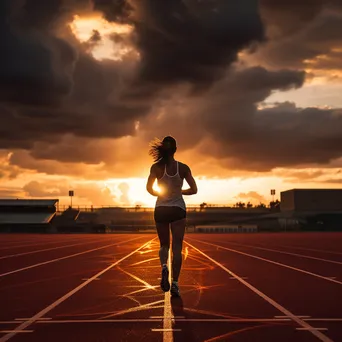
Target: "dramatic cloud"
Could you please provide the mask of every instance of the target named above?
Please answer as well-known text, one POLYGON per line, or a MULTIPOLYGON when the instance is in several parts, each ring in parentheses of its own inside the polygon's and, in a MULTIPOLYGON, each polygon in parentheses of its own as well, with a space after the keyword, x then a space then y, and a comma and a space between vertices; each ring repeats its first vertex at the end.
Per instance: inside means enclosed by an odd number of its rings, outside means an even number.
MULTIPOLYGON (((147 142, 156 136, 175 135, 179 142, 179 156, 210 176, 243 170, 251 172, 267 172, 277 167, 328 166, 342 157, 341 109, 298 108, 294 103, 279 103, 267 109, 261 106, 271 94, 300 88, 318 70, 341 69, 342 6, 339 0, 312 0, 309 5, 301 1, 251 0, 232 1, 222 0, 201 1, 193 0, 60 0, 39 1, 33 0, 3 0, 0 5, 0 40, 2 47, 0 58, 0 147, 7 157, 7 166, 0 168, 0 177, 15 177, 22 168, 43 173, 69 175, 87 179, 99 179, 140 175, 148 169, 147 142)), ((24 190, 29 194, 51 195, 65 188, 45 190, 40 183, 29 183, 24 190)), ((122 201, 128 200, 128 189, 121 185, 122 201)), ((109 200, 112 194, 102 193, 97 195, 109 200)))
POLYGON ((342 46, 341 36, 342 24, 342 2, 333 0, 313 0, 309 3, 298 1, 286 1, 260 0, 261 11, 265 24, 268 29, 268 35, 270 39, 253 57, 247 59, 272 67, 284 67, 301 68, 306 67, 312 69, 327 68, 332 69, 341 67, 341 63, 337 60, 339 56, 339 50, 342 46))
POLYGON ((74 184, 70 184, 66 181, 57 183, 50 181, 40 182, 36 181, 32 181, 24 185, 23 189, 26 197, 54 198, 67 197, 69 189, 73 189, 75 194, 75 200, 79 203, 86 203, 96 205, 111 205, 116 204, 115 196, 110 189, 106 187, 101 189, 98 185, 94 184, 80 184, 82 185, 74 184))
POLYGON ((140 76, 142 80, 160 83, 169 83, 183 81, 189 82, 199 87, 220 78, 227 65, 236 60, 238 51, 255 41, 263 40, 263 27, 258 12, 258 0, 242 0, 234 3, 223 0, 218 0, 210 2, 200 2, 192 0, 182 1, 136 0, 131 2, 138 15, 137 20, 132 19, 136 29, 136 42, 142 58, 140 76))
POLYGON ((129 185, 125 182, 124 182, 118 185, 119 190, 121 191, 120 202, 127 205, 128 204, 130 203, 129 197, 128 192, 129 194, 129 185))
POLYGON ((266 201, 265 197, 254 191, 251 191, 247 193, 241 193, 236 196, 238 199, 243 200, 247 200, 251 202, 258 203, 265 203, 266 201))

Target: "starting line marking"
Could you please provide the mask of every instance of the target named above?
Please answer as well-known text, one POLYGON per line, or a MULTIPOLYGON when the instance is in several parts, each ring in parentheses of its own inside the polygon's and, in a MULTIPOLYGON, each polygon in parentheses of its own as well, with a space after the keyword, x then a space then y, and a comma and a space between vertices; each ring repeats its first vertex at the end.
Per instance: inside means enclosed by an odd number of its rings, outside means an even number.
MULTIPOLYGON (((274 318, 204 318, 186 318, 183 316, 150 316, 150 318, 143 319, 139 318, 135 319, 97 319, 53 320, 49 318, 38 319, 35 323, 38 324, 69 324, 102 323, 135 323, 158 322, 164 320, 164 319, 175 320, 179 322, 201 322, 224 323, 250 323, 287 322, 292 321, 290 317, 284 316, 274 316, 274 318)), ((342 318, 312 318, 309 316, 296 316, 307 322, 328 322, 337 323, 342 322, 342 318)), ((17 324, 22 323, 26 319, 18 319, 11 321, 0 321, 0 324, 17 324)), ((311 330, 302 328, 304 329, 299 328, 299 330, 311 330)), ((28 331, 30 330, 22 330, 22 332, 28 331)), ((315 327, 311 329, 317 330, 315 327)))
POLYGON ((168 317, 164 316, 150 316, 150 319, 162 319, 166 318, 173 319, 177 319, 186 318, 183 316, 172 316, 168 317))
MULTIPOLYGON (((287 322, 292 320, 288 317, 284 316, 277 316, 274 318, 229 318, 211 318, 194 318, 190 319, 183 316, 174 316, 170 317, 165 317, 165 318, 172 319, 183 322, 215 322, 219 323, 230 322, 234 323, 243 322, 248 322, 254 323, 261 322, 287 322)), ((89 323, 128 323, 151 322, 157 322, 164 319, 165 316, 151 316, 150 318, 142 319, 96 319, 62 320, 43 319, 39 319, 34 323, 43 324, 56 324, 89 323)), ((320 322, 342 322, 342 318, 303 318, 302 317, 303 321, 320 322)), ((17 324, 21 322, 21 319, 17 319, 13 321, 0 321, 0 324, 17 324)))
MULTIPOLYGON (((164 316, 160 318, 138 319, 121 319, 87 320, 64 320, 42 321, 38 321, 35 323, 46 324, 51 324, 86 323, 134 323, 155 322, 159 322, 163 320, 164 316)), ((250 323, 267 322, 288 322, 292 320, 290 318, 276 319, 272 318, 268 319, 262 319, 264 318, 258 319, 191 319, 171 317, 165 317, 171 320, 175 319, 179 322, 206 322, 229 323, 229 322, 236 323, 246 323, 252 322, 250 323)))

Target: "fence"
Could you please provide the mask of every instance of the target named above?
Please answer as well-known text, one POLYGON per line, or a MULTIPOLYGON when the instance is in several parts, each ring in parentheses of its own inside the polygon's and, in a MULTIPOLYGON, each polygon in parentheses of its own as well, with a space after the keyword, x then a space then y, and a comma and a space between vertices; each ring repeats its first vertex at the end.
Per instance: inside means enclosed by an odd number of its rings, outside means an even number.
MULTIPOLYGON (((73 204, 71 209, 78 210, 84 212, 92 212, 96 210, 103 209, 114 209, 123 210, 129 212, 133 212, 140 211, 149 212, 154 210, 154 208, 145 206, 128 206, 106 205, 95 206, 89 205, 77 205, 73 204)), ((226 205, 215 204, 211 204, 204 207, 200 205, 195 205, 187 204, 187 209, 193 211, 202 211, 209 208, 215 208, 220 209, 218 208, 228 209, 249 210, 251 209, 243 208, 241 209, 226 205)), ((61 205, 57 204, 57 212, 62 212, 70 208, 70 205, 61 205)))

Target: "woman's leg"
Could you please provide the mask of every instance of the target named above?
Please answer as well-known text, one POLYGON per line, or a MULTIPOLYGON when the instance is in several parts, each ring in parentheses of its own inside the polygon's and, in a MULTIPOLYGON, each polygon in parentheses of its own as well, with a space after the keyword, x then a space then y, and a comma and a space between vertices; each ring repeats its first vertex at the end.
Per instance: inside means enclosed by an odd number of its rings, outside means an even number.
POLYGON ((170 244, 170 240, 169 223, 160 223, 156 222, 156 226, 159 239, 160 243, 160 247, 159 254, 160 262, 162 266, 166 264, 167 264, 169 250, 170 244))
POLYGON ((171 223, 172 239, 172 275, 173 281, 178 282, 178 280, 181 268, 182 262, 182 247, 184 235, 185 231, 186 219, 182 219, 171 223))

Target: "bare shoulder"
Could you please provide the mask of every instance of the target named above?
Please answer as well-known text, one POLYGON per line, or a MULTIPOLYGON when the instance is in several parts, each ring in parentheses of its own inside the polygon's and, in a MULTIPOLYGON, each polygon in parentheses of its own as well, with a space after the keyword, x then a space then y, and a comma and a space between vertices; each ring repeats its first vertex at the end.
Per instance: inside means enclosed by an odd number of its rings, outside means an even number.
POLYGON ((161 165, 157 162, 158 163, 155 163, 151 166, 150 173, 154 175, 158 178, 161 178, 164 171, 161 165))
POLYGON ((186 164, 179 162, 179 172, 181 177, 184 178, 190 173, 191 173, 190 167, 186 164))
POLYGON ((157 163, 156 163, 152 164, 152 165, 150 169, 151 173, 155 173, 157 169, 157 163))

